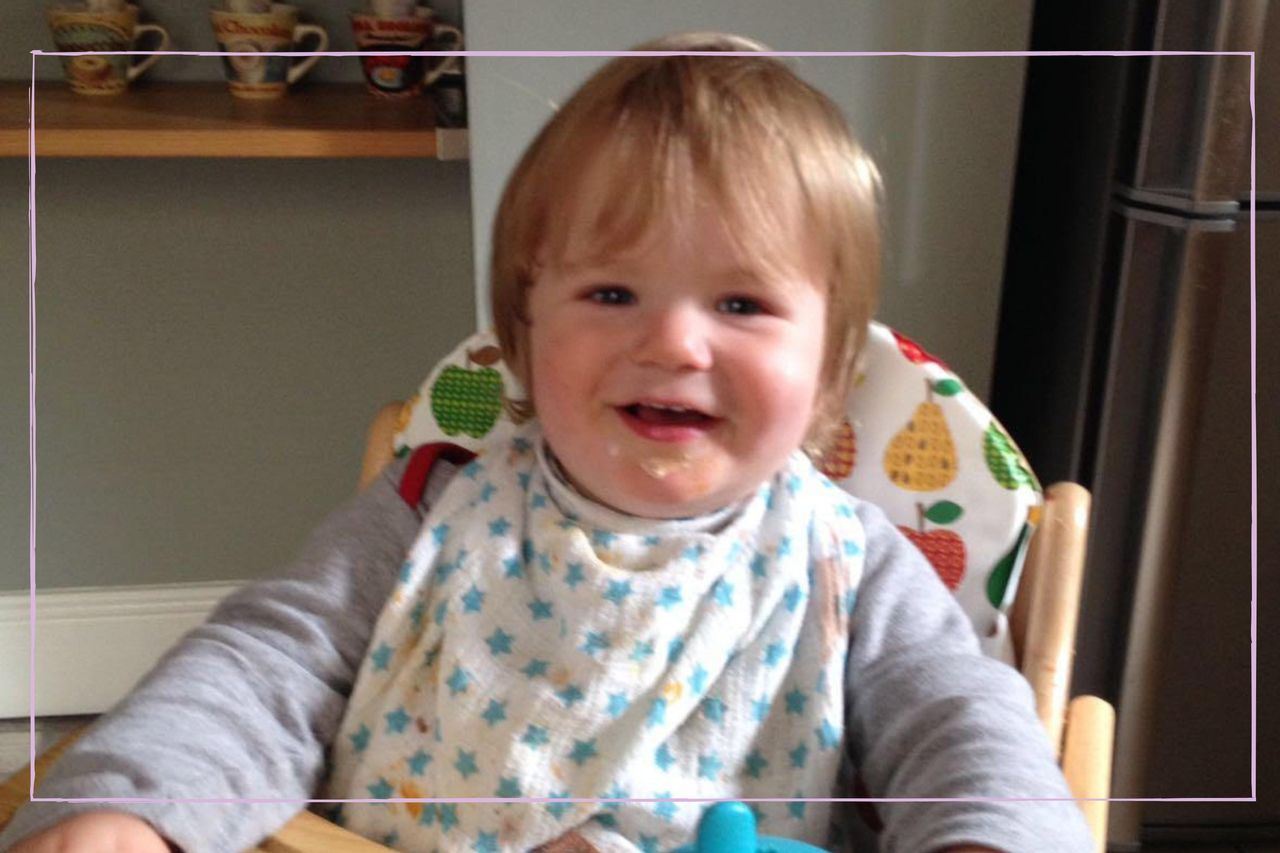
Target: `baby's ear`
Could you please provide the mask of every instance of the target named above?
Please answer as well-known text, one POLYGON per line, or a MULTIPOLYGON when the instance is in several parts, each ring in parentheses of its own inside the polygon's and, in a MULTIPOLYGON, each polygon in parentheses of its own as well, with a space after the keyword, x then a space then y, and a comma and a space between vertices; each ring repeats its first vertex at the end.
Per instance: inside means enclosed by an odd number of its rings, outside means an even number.
POLYGON ((510 342, 510 346, 504 347, 503 359, 508 369, 521 385, 527 395, 531 386, 529 369, 530 355, 528 351, 530 344, 528 329, 531 324, 522 317, 517 319, 519 327, 516 331, 517 339, 510 342))
POLYGON ((519 323, 522 328, 516 331, 520 333, 527 332, 528 327, 533 324, 530 306, 532 291, 538 279, 546 269, 542 266, 535 264, 530 270, 520 275, 517 286, 514 303, 512 307, 515 320, 519 323))
POLYGON ((519 385, 520 394, 510 395, 504 389, 503 404, 505 412, 514 423, 522 423, 534 415, 534 408, 532 400, 532 385, 528 369, 529 357, 529 338, 527 334, 528 323, 520 319, 521 327, 518 334, 518 340, 511 342, 510 352, 504 347, 503 359, 506 366, 519 385))

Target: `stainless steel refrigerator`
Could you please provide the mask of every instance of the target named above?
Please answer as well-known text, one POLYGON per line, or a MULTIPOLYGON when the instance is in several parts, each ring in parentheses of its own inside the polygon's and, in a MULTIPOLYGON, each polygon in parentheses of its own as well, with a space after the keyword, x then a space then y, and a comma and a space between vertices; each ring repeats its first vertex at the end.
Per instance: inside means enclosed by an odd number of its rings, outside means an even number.
MULTIPOLYGON (((1269 369, 1280 328, 1274 296, 1280 246, 1280 3, 1176 0, 1095 4, 1039 0, 1032 27, 1032 50, 1256 51, 1257 195, 1250 199, 1249 56, 1035 57, 1029 64, 991 403, 1044 481, 1075 479, 1093 491, 1091 538, 1077 649, 1075 689, 1104 696, 1119 706, 1114 797, 1251 797, 1255 757, 1251 633, 1252 473, 1250 311, 1250 206, 1256 204, 1258 384, 1258 507, 1275 497, 1277 385, 1269 369)), ((1265 630, 1278 605, 1277 535, 1264 521, 1258 528, 1257 802, 1113 804, 1110 846, 1131 851, 1144 841, 1280 839, 1277 636, 1265 630)))

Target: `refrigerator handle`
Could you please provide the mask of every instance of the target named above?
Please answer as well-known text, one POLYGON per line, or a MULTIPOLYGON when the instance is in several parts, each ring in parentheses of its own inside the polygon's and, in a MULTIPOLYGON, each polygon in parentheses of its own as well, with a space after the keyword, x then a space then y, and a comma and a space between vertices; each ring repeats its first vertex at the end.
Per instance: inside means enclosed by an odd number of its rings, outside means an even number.
POLYGON ((1221 0, 1200 3, 1166 2, 1159 3, 1152 48, 1165 51, 1210 51, 1210 56, 1152 56, 1139 103, 1140 117, 1133 155, 1133 172, 1118 175, 1119 182, 1152 197, 1137 199, 1142 203, 1173 207, 1197 215, 1222 215, 1233 211, 1242 185, 1247 184, 1251 118, 1249 101, 1251 56, 1238 54, 1261 50, 1269 0, 1221 0), (1211 55, 1215 52, 1232 52, 1236 55, 1211 55))
MULTIPOLYGON (((1217 56, 1211 66, 1206 109, 1202 125, 1204 129, 1197 167, 1193 199, 1203 201, 1237 197, 1242 184, 1247 184, 1251 118, 1249 101, 1251 60, 1257 57, 1237 56, 1217 56)), ((1229 0, 1223 4, 1214 50, 1258 52, 1261 47, 1269 0, 1229 0)))

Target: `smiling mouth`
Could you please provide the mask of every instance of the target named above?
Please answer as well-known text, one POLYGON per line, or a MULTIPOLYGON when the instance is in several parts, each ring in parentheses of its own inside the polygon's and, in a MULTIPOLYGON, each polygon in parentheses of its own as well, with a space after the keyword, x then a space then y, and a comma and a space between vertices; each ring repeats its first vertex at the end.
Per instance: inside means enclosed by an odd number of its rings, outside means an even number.
POLYGON ((627 405, 619 406, 615 409, 624 425, 641 438, 666 445, 681 445, 700 440, 718 427, 722 419, 705 413, 695 408, 671 404, 648 402, 640 402, 627 405))
POLYGON ((636 403, 618 408, 641 423, 656 426, 687 427, 706 427, 715 423, 718 419, 693 408, 655 404, 636 403))

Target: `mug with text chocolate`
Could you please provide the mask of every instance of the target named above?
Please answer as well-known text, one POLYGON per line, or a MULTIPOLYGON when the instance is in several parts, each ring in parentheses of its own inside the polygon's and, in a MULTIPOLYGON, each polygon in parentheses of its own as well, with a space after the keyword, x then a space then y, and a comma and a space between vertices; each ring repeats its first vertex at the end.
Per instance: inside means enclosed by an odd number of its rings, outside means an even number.
POLYGON ((67 52, 84 52, 90 55, 62 57, 64 71, 72 90, 78 94, 111 95, 125 92, 129 84, 161 58, 158 53, 147 56, 113 55, 92 55, 98 53, 139 50, 142 37, 148 33, 158 35, 158 41, 147 50, 166 51, 171 43, 168 32, 158 24, 138 22, 139 10, 136 5, 95 0, 95 2, 58 5, 48 10, 47 19, 56 49, 67 52))
POLYGON ((442 75, 457 68, 460 57, 426 57, 409 55, 404 52, 437 49, 437 39, 442 42, 438 50, 461 50, 463 38, 461 31, 455 27, 435 21, 430 7, 418 6, 410 9, 410 14, 390 17, 358 12, 350 15, 357 50, 374 54, 360 57, 369 92, 386 97, 416 96, 442 75))
MULTIPOLYGON (((298 7, 282 3, 271 3, 267 12, 233 11, 225 6, 214 7, 210 12, 214 33, 220 49, 228 54, 222 57, 225 75, 232 95, 252 99, 271 99, 283 96, 290 86, 310 70, 320 58, 316 55, 300 58, 288 55, 309 36, 314 37, 314 43, 307 49, 318 52, 326 51, 329 43, 328 33, 318 25, 298 22, 298 7)), ((234 8, 246 8, 243 3, 230 0, 234 8)))

